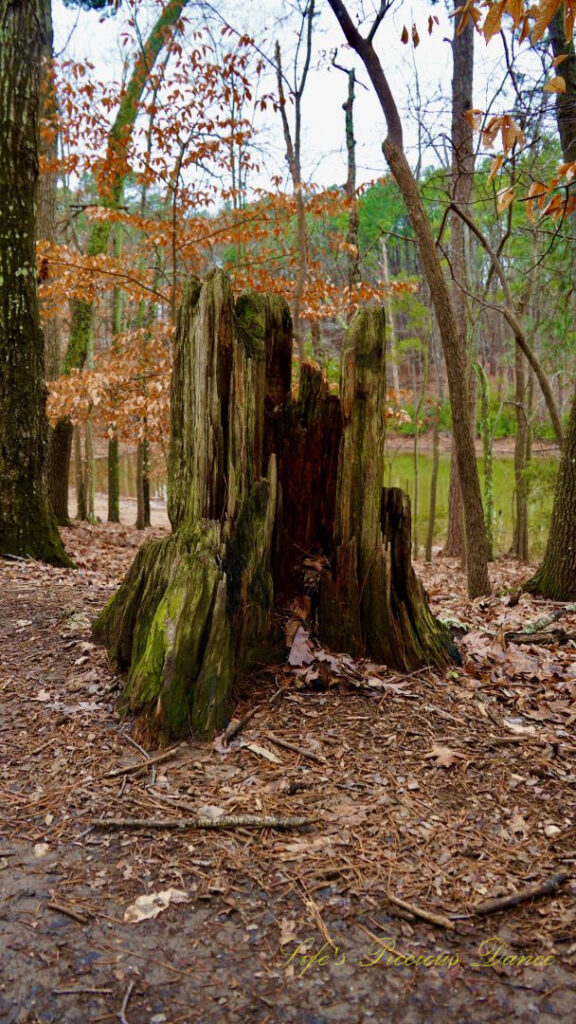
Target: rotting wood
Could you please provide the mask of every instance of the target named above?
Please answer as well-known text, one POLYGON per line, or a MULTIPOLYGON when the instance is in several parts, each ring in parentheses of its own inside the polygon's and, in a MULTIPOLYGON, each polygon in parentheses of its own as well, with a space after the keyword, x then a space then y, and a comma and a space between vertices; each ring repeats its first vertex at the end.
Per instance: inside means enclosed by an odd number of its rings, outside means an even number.
POLYGON ((266 828, 282 830, 301 829, 306 829, 314 825, 314 819, 299 817, 285 817, 250 815, 238 815, 228 816, 224 815, 218 818, 211 819, 199 816, 194 818, 166 819, 101 819, 93 822, 92 827, 99 830, 119 831, 123 829, 136 830, 150 829, 154 830, 161 829, 174 830, 246 828, 266 828))
POLYGON ((548 879, 543 883, 523 889, 508 896, 488 900, 473 907, 474 915, 486 915, 514 907, 529 900, 555 894, 558 890, 570 877, 569 872, 559 872, 548 879))
POLYGON ((447 629, 435 619, 411 566, 409 502, 401 491, 382 489, 386 409, 384 313, 379 307, 360 311, 351 323, 343 355, 340 396, 333 394, 319 367, 303 363, 297 401, 291 395, 292 329, 287 305, 280 297, 245 295, 234 301, 228 276, 214 270, 203 283, 190 283, 181 308, 175 340, 168 494, 168 510, 174 534, 141 548, 124 582, 95 623, 94 634, 107 644, 113 661, 129 672, 122 702, 132 710, 145 712, 149 739, 196 735, 212 739, 231 715, 234 688, 249 662, 277 660, 279 652, 269 639, 273 601, 303 592, 305 557, 313 556, 331 568, 321 573, 317 603, 320 636, 335 649, 368 656, 402 672, 431 664, 443 666, 458 656, 447 629))

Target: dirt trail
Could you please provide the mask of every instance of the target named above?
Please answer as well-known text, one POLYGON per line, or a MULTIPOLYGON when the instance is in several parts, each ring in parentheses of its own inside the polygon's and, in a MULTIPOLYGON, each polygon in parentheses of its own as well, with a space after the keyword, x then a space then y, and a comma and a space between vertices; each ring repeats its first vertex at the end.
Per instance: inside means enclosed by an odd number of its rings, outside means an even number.
MULTIPOLYGON (((0 560, 0 876, 3 898, 0 920, 0 1023, 123 1021, 132 1024, 235 1022, 429 1022, 568 1021, 576 1018, 575 884, 571 877, 550 895, 484 919, 473 914, 475 904, 574 869, 574 747, 562 727, 576 711, 571 681, 576 655, 573 648, 546 655, 544 680, 520 657, 537 662, 534 652, 482 646, 471 634, 468 668, 395 679, 375 666, 328 661, 312 682, 282 666, 255 674, 239 698, 239 715, 260 701, 262 708, 225 753, 211 744, 185 743, 166 760, 146 768, 132 720, 118 716, 117 683, 103 650, 91 644, 90 623, 131 561, 142 536, 128 527, 77 526, 65 533, 78 570, 58 570, 32 563, 0 560), (220 814, 298 815, 309 820, 309 831, 106 829, 101 819, 188 817, 199 812, 217 819, 220 814), (151 920, 129 923, 123 915, 139 896, 169 890, 187 894, 151 920), (437 927, 389 902, 388 893, 449 921, 437 927), (503 962, 504 955, 542 957, 549 962, 518 966, 503 962), (524 711, 534 708, 530 725, 520 721, 519 693, 524 711), (545 689, 557 663, 556 698, 545 689), (275 736, 301 748, 301 755, 274 743, 275 736), (266 703, 281 686, 281 699, 266 703), (553 729, 557 745, 546 744, 553 729)), ((426 567, 426 583, 446 612, 495 630, 506 616, 532 617, 534 608, 509 613, 502 599, 468 605, 455 564, 426 567)), ((510 580, 526 574, 510 564, 494 569, 510 580)))

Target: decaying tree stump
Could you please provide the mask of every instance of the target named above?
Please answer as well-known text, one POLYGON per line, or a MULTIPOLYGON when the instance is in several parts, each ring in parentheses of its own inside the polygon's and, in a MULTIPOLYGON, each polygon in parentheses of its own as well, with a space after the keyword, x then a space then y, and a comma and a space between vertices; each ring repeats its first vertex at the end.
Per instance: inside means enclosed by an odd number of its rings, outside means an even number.
POLYGON ((234 301, 227 276, 215 270, 202 285, 194 281, 184 295, 175 339, 168 508, 173 534, 142 547, 123 583, 94 625, 94 634, 108 645, 112 659, 128 674, 124 695, 127 706, 153 713, 156 730, 172 737, 192 732, 207 737, 223 726, 231 708, 234 683, 267 638, 274 598, 296 592, 301 586, 301 563, 307 555, 323 553, 331 564, 320 579, 317 614, 320 636, 335 649, 372 657, 393 667, 409 670, 425 663, 444 664, 451 658, 451 638, 430 613, 425 593, 411 569, 409 505, 401 491, 382 489, 385 416, 385 323, 379 309, 364 310, 353 321, 343 356, 341 397, 332 394, 318 367, 302 365, 298 399, 291 397, 292 327, 287 304, 279 297, 248 294, 234 301))

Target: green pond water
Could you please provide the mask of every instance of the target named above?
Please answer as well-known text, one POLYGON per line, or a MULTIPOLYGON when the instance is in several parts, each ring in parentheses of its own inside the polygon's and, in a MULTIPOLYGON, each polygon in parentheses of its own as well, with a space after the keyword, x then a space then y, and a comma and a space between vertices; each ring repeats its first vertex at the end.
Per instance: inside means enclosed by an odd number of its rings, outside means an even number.
MULTIPOLYGON (((528 473, 530 493, 529 506, 530 554, 535 559, 542 555, 546 541, 552 505, 554 484, 558 464, 556 459, 535 455, 528 473)), ((496 553, 505 553, 510 546, 514 525, 514 470, 512 457, 495 458, 493 464, 494 486, 494 536, 496 553)), ((407 450, 410 441, 399 451, 391 444, 387 450, 384 485, 401 487, 409 494, 414 507, 414 457, 407 450)), ((432 457, 427 454, 418 456, 419 497, 416 517, 419 543, 422 549, 425 542, 428 523, 432 457)), ((442 455, 439 468, 435 530, 435 544, 441 545, 445 537, 448 506, 450 460, 448 455, 442 455)), ((134 454, 123 454, 120 460, 120 487, 122 497, 136 497, 136 458, 134 454)), ((151 482, 151 499, 166 500, 166 472, 164 460, 161 456, 152 461, 151 482)), ((96 491, 107 493, 107 463, 105 458, 96 460, 96 491)), ((478 459, 482 485, 483 483, 482 459, 478 459)))

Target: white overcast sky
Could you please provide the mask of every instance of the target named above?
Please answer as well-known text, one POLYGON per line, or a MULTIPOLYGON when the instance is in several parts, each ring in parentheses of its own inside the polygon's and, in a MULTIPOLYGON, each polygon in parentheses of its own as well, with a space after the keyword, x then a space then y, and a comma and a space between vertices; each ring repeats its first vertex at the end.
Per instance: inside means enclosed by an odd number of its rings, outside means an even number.
MULTIPOLYGON (((450 123, 451 53, 449 38, 454 30, 443 3, 432 6, 423 0, 399 1, 379 29, 375 45, 405 121, 405 147, 413 165, 417 158, 417 121, 414 108, 417 82, 422 104, 428 111, 425 121, 434 142, 442 151, 444 132, 450 123), (403 25, 409 27, 416 22, 421 41, 416 49, 399 41, 403 25), (441 21, 431 37, 427 32, 427 21, 431 12, 441 21)), ((315 55, 304 102, 304 170, 307 177, 320 185, 341 184, 346 179, 343 106, 348 82, 342 73, 326 67, 329 62, 325 55, 338 46, 338 61, 349 66, 354 57, 343 45, 343 39, 327 0, 318 0, 319 14, 315 36, 315 55)), ((121 25, 125 13, 103 19, 99 13, 65 8, 61 0, 54 0, 55 48, 57 54, 91 61, 96 65, 95 75, 104 79, 119 79, 122 65, 121 25)), ((233 26, 249 32, 269 55, 273 53, 275 39, 279 37, 284 54, 285 68, 289 68, 289 55, 295 40, 294 25, 287 16, 292 5, 276 0, 214 0, 214 5, 233 26)), ((385 132, 381 111, 370 89, 358 84, 355 114, 355 134, 357 141, 358 184, 386 174, 380 145, 385 132)), ((474 106, 496 113, 507 111, 505 94, 493 100, 503 80, 502 50, 498 37, 489 46, 477 35, 474 106)), ((279 120, 267 128, 267 144, 271 150, 266 169, 273 173, 287 174, 279 120)), ((142 0, 139 7, 143 25, 157 12, 157 7, 142 0)), ((359 82, 369 86, 366 74, 355 60, 359 82)), ((424 158, 424 166, 438 162, 431 149, 424 158)), ((360 6, 354 0, 350 1, 351 12, 360 6)), ((364 6, 369 11, 372 6, 368 1, 364 6)), ((267 87, 273 89, 272 77, 267 87)))

